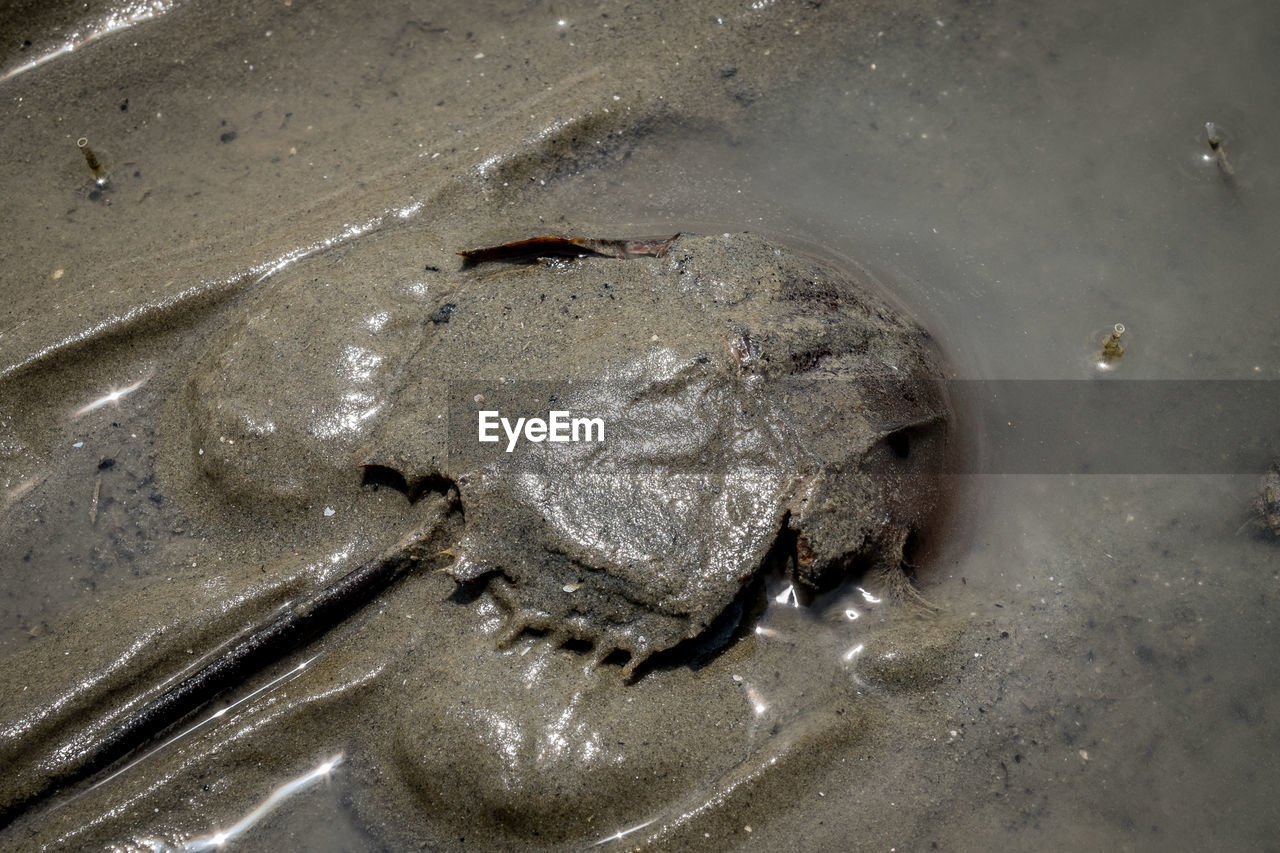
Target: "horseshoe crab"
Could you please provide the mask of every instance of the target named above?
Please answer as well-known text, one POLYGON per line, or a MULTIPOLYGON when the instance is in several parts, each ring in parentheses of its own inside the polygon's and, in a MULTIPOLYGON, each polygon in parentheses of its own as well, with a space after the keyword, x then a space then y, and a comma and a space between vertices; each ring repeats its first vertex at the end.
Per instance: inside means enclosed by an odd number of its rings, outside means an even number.
MULTIPOLYGON (((401 344, 380 350, 348 340, 318 366, 346 368, 352 386, 334 396, 346 406, 332 415, 297 414, 277 332, 299 293, 250 310, 225 340, 214 346, 191 383, 192 461, 225 494, 241 494, 263 481, 304 494, 319 488, 318 466, 341 472, 354 460, 415 497, 425 489, 456 490, 466 529, 446 571, 460 583, 488 583, 510 609, 509 640, 529 628, 594 646, 598 661, 618 652, 629 675, 651 656, 698 638, 730 607, 784 539, 801 588, 828 588, 853 567, 872 567, 886 578, 900 578, 904 546, 937 505, 937 479, 948 417, 928 334, 874 292, 833 270, 746 234, 634 241, 531 241, 463 254, 475 269, 451 279, 423 308, 401 344), (608 424, 605 442, 529 444, 519 452, 480 453, 475 428, 481 411, 513 411, 527 418, 556 409, 585 413, 608 424), (509 261, 569 255, 530 266, 509 261), (309 460, 282 471, 279 459, 309 460), (335 443, 344 429, 356 438, 335 443)), ((371 340, 387 334, 388 319, 381 322, 371 340)))

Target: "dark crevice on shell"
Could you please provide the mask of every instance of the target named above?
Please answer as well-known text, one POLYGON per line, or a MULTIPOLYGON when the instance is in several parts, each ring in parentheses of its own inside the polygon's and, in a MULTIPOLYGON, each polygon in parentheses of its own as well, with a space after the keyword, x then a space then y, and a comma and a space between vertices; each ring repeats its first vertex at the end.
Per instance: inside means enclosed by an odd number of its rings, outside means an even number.
POLYGON ((619 259, 665 255, 670 245, 679 235, 665 238, 638 239, 569 238, 555 235, 536 237, 495 246, 461 251, 464 269, 491 262, 528 263, 547 258, 562 258, 605 257, 619 259))
MULTIPOLYGON (((417 477, 409 481, 402 472, 391 466, 372 463, 367 463, 362 466, 363 471, 361 485, 365 486, 389 488, 403 493, 412 505, 424 497, 434 494, 448 496, 452 492, 455 496, 453 503, 457 504, 456 495, 458 491, 456 483, 450 478, 440 474, 417 477)), ((454 508, 461 513, 461 505, 454 508)))

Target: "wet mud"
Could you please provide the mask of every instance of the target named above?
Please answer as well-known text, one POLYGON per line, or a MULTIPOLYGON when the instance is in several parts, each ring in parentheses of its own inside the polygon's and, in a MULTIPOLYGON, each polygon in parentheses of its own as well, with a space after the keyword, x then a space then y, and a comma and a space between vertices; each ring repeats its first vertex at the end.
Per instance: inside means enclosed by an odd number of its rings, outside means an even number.
MULTIPOLYGON (((112 732, 257 631, 390 551, 419 557, 368 603, 236 679, 236 685, 117 763, 25 808, 0 835, 14 849, 195 849, 219 843, 332 850, 624 847, 1151 849, 1262 845, 1274 836, 1275 772, 1256 759, 1276 746, 1272 602, 1277 579, 1265 436, 1253 437, 1250 475, 1005 474, 990 436, 965 434, 965 411, 925 391, 942 378, 1276 380, 1273 139, 1274 15, 1263 4, 1123 10, 1043 4, 606 4, 598 8, 394 4, 374 20, 352 4, 184 4, 55 56, 65 37, 109 16, 99 7, 4 16, 5 304, 0 307, 0 678, 1 798, 20 804, 80 763, 112 732), (483 401, 519 405, 549 418, 552 400, 652 419, 627 433, 647 454, 578 446, 561 466, 546 442, 462 459, 449 453, 483 401), (543 235, 621 239, 681 232, 666 254, 619 252, 612 240, 551 253, 457 254, 543 235), (933 458, 942 422, 984 474, 935 480, 933 458), (910 400, 855 381, 905 367, 910 400), (1099 371, 1100 332, 1120 324, 1124 353, 1099 371), (424 551, 396 547, 420 530, 446 531, 424 551), (662 560, 655 530, 673 533, 681 560, 662 560)), ((1137 428, 1204 446, 1157 413, 1137 428)))

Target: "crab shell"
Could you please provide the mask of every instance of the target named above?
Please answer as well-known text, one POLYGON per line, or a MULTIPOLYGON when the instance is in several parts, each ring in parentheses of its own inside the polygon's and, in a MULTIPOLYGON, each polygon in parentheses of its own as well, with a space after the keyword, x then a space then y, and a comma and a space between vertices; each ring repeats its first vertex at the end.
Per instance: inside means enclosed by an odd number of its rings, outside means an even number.
POLYGON ((457 488, 466 526, 449 573, 462 584, 484 584, 508 609, 507 639, 530 628, 591 645, 595 661, 623 651, 628 676, 650 656, 703 636, 733 616, 746 588, 778 550, 791 551, 796 582, 814 588, 830 586, 850 571, 871 568, 898 579, 906 540, 928 520, 936 503, 949 414, 928 334, 863 282, 749 235, 677 237, 665 256, 622 259, 595 257, 518 266, 490 265, 467 273, 447 298, 447 323, 435 323, 401 375, 408 377, 374 431, 365 463, 396 470, 413 493, 425 484, 449 484, 457 488), (479 443, 477 426, 482 409, 510 418, 547 416, 557 410, 603 421, 603 442, 509 442, 479 443))
POLYGON ((406 228, 329 252, 279 274, 245 300, 196 364, 183 403, 187 454, 172 479, 254 515, 313 512, 332 500, 348 500, 360 465, 388 474, 413 498, 429 488, 456 494, 466 522, 449 572, 461 584, 489 589, 509 610, 508 638, 530 628, 590 645, 597 660, 621 650, 628 673, 656 653, 721 632, 766 564, 790 557, 798 585, 823 589, 852 571, 875 570, 909 590, 900 568, 905 542, 926 522, 937 502, 949 415, 929 334, 887 301, 868 280, 785 250, 750 234, 678 235, 658 254, 562 258, 522 264, 483 262, 450 272, 423 263, 422 236, 406 228), (486 409, 512 421, 559 410, 604 421, 605 441, 572 443, 479 443, 477 418, 486 409))

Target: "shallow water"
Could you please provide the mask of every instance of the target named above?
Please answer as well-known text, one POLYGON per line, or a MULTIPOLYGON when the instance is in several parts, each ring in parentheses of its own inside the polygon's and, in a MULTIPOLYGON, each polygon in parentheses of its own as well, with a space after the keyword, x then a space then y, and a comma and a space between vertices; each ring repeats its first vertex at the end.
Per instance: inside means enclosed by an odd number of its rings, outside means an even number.
MULTIPOLYGON (((378 549, 377 531, 400 523, 391 499, 338 507, 336 533, 317 511, 301 518, 191 517, 163 469, 165 412, 218 306, 288 255, 408 212, 430 262, 455 250, 546 231, 615 235, 751 229, 870 269, 941 338, 957 379, 1280 379, 1274 284, 1280 181, 1274 97, 1280 16, 1267 4, 917 4, 908 9, 774 3, 625 10, 551 3, 517 9, 399 5, 372 19, 339 4, 186 5, 0 83, 5 100, 4 308, 0 309, 6 586, 0 630, 6 653, 39 647, 92 661, 96 650, 64 620, 99 607, 114 622, 136 602, 138 622, 113 629, 127 639, 149 624, 186 625, 160 584, 174 583, 193 612, 230 590, 271 589, 212 622, 229 630, 325 571, 287 559, 309 536, 356 555, 378 549), (508 186, 530 137, 585 115, 598 147, 564 133, 526 187, 508 186), (1101 333, 1123 322, 1127 352, 1106 377, 1097 372, 1101 333), (110 190, 96 193, 75 141, 86 135, 112 174, 110 190), (1211 158, 1204 122, 1222 126, 1233 177, 1211 158), (119 403, 71 416, 107 391, 144 381, 119 403), (293 567, 269 582, 247 577, 261 563, 293 567)), ((1275 837, 1277 675, 1272 597, 1280 580, 1276 545, 1247 524, 1254 485, 1280 438, 1260 434, 1251 476, 1234 463, 1207 475, 1009 472, 998 435, 975 436, 980 473, 966 477, 947 541, 919 575, 920 588, 964 627, 942 682, 885 698, 865 732, 823 735, 832 752, 709 820, 705 844, 888 848, 1262 848, 1275 837)), ((255 830, 294 845, 336 801, 341 850, 404 836, 371 807, 351 813, 352 792, 369 778, 341 775, 344 765, 255 830)), ((295 732, 308 755, 227 778, 265 793, 330 753, 295 732)), ((158 826, 214 830, 242 813, 218 803, 216 791, 158 826)), ((91 822, 111 795, 109 787, 62 807, 56 820, 91 822)), ((1217 437, 1154 415, 1144 428, 1195 445, 1217 437)), ((76 667, 32 685, 14 668, 5 681, 56 695, 76 667)), ((26 49, 5 55, 6 69, 56 41, 43 23, 26 49)), ((1043 441, 1058 448, 1073 437, 1049 432, 1043 441)))

